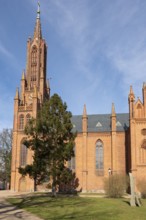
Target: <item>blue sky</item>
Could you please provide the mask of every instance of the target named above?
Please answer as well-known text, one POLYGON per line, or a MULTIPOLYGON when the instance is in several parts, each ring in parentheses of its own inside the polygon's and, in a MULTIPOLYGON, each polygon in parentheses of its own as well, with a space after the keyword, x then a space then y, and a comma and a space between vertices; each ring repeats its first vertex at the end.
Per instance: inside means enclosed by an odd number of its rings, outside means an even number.
MULTIPOLYGON (((132 85, 136 96, 141 98, 142 90, 141 92, 143 82, 146 81, 146 0, 46 0, 40 0, 41 8, 41 20, 43 36, 46 40, 48 46, 47 77, 50 78, 51 94, 58 93, 67 104, 70 111, 75 115, 83 113, 83 105, 86 104, 88 114, 93 114, 110 113, 112 101, 115 103, 115 108, 117 113, 128 112, 128 96, 130 84, 132 85)), ((37 5, 37 0, 1 0, 0 13, 0 95, 0 129, 13 127, 13 101, 16 89, 20 84, 21 75, 26 66, 26 44, 28 37, 33 35, 36 17, 37 5)))

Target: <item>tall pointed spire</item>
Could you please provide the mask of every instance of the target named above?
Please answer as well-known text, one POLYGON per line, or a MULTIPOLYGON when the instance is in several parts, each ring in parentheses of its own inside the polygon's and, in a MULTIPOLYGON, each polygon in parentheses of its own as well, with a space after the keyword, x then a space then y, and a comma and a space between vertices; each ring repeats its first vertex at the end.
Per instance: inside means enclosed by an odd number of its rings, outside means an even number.
POLYGON ((37 16, 35 28, 34 33, 34 39, 37 38, 38 39, 42 38, 41 24, 40 19, 40 3, 38 2, 37 16))

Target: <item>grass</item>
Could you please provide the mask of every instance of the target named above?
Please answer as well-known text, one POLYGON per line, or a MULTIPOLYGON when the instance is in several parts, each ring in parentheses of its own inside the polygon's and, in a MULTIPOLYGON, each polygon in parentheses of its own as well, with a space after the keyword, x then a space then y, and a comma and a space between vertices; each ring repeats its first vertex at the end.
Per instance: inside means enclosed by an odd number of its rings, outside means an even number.
POLYGON ((67 220, 71 219, 78 220, 134 220, 132 219, 139 220, 146 220, 146 200, 142 200, 143 206, 141 207, 130 207, 129 200, 125 199, 120 199, 98 198, 83 198, 76 196, 70 197, 60 196, 56 198, 52 198, 52 197, 46 194, 47 195, 40 195, 30 196, 19 198, 9 198, 8 201, 13 204, 17 206, 30 212, 35 214, 43 219, 50 220, 67 220))

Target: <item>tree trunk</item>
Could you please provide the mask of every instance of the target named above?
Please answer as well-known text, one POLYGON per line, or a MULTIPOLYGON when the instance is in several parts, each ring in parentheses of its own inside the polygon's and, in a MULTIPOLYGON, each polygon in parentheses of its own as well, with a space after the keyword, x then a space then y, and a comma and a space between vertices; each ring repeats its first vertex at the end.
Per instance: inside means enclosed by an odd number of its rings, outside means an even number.
POLYGON ((37 191, 37 187, 36 178, 34 178, 34 191, 37 191))

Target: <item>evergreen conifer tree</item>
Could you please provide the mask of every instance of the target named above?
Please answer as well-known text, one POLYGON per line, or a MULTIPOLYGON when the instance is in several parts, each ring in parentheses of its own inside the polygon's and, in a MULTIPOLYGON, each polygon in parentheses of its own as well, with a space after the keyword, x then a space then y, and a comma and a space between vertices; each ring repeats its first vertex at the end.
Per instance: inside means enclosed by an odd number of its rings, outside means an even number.
POLYGON ((71 121, 72 116, 71 112, 67 111, 67 106, 56 93, 50 99, 44 102, 38 114, 36 119, 31 119, 27 125, 25 131, 27 135, 27 138, 24 143, 26 147, 30 149, 34 152, 33 159, 33 164, 28 165, 24 168, 20 167, 19 172, 23 175, 29 174, 30 177, 34 179, 35 187, 36 189, 36 185, 46 178, 46 176, 51 177, 52 187, 55 188, 58 186, 69 184, 75 179, 75 174, 71 170, 67 168, 67 163, 74 155, 74 147, 75 143, 74 142, 76 135, 72 130, 73 128, 71 121))

